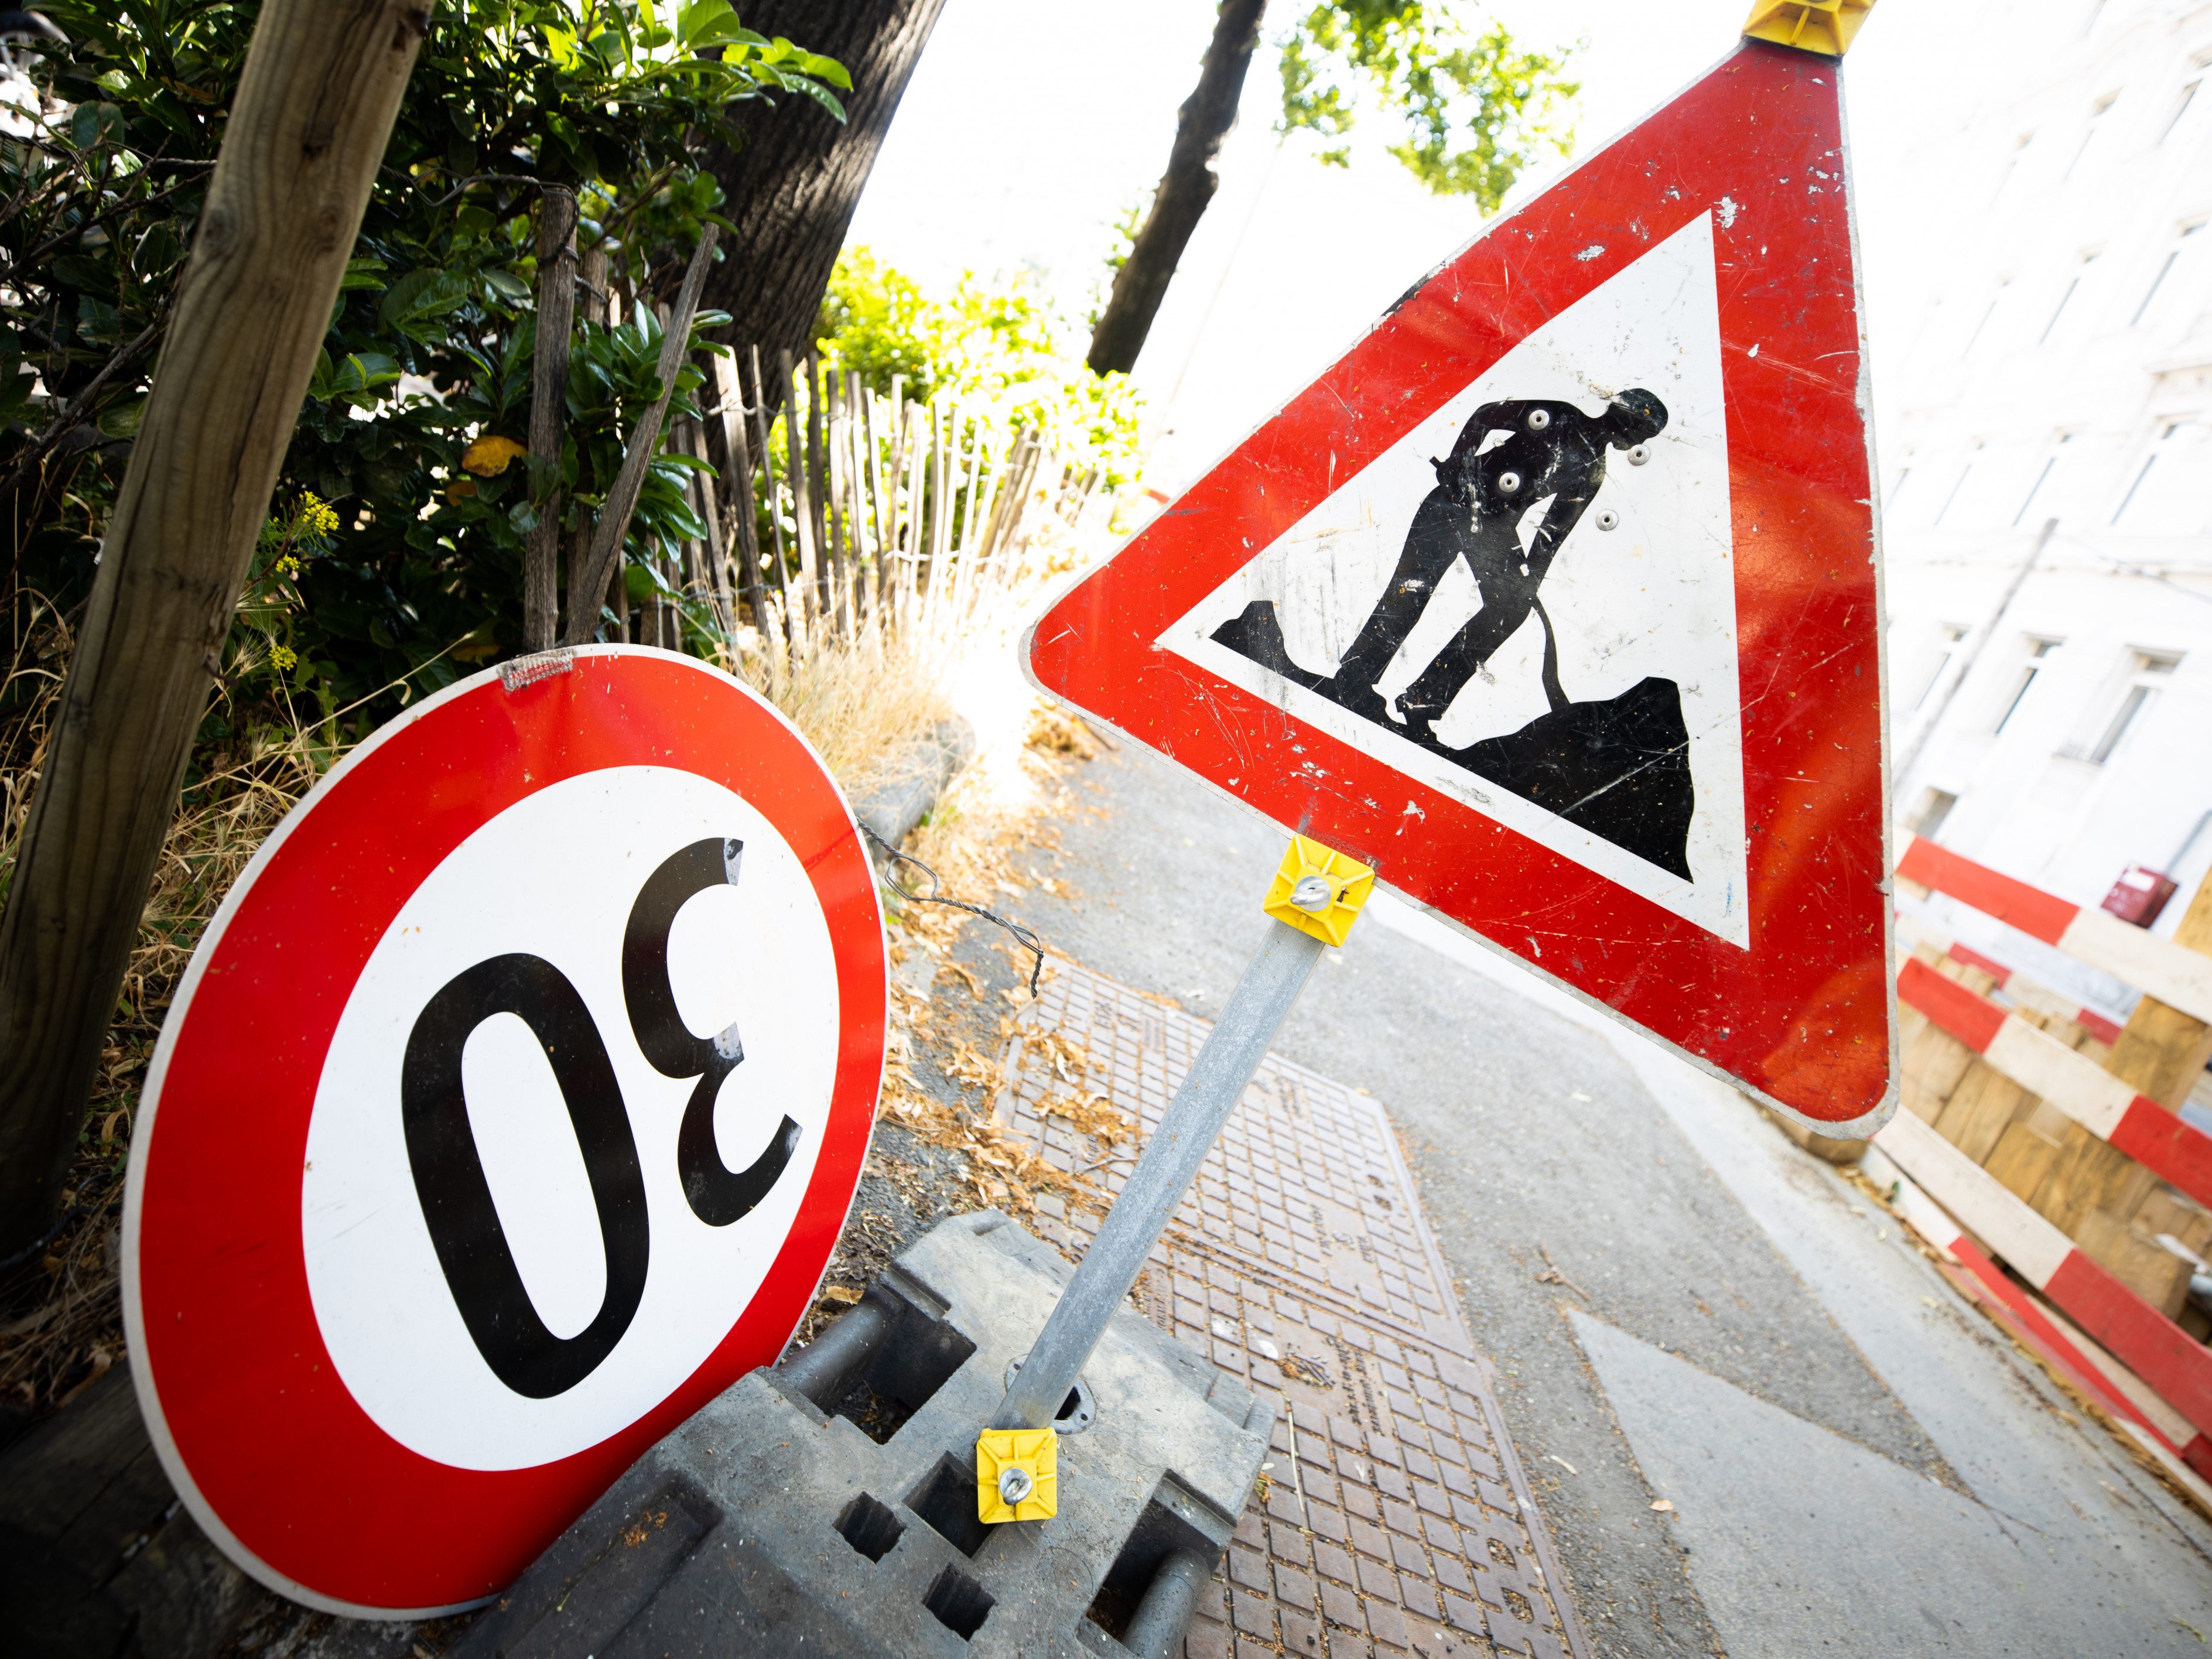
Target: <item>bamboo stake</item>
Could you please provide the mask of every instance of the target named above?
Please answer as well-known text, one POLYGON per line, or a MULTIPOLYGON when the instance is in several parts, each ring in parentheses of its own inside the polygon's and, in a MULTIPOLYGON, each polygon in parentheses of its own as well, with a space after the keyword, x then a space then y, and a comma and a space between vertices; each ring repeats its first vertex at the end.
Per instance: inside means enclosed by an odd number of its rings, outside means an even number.
MULTIPOLYGON (((635 423, 617 476, 604 504, 593 534, 584 592, 594 592, 608 578, 603 573, 618 565, 621 551, 647 468, 657 447, 661 424, 672 395, 718 231, 712 223, 704 228, 672 311, 656 368, 663 387, 659 398, 635 423)), ((596 619, 578 615, 572 617, 566 642, 575 647, 589 642, 596 619)))
POLYGON ((894 375, 888 408, 891 438, 887 492, 888 532, 884 543, 888 563, 878 571, 879 602, 884 597, 886 584, 895 615, 902 588, 905 542, 901 507, 904 488, 908 437, 902 404, 903 375, 894 375))
POLYGON ((959 617, 969 581, 970 541, 963 526, 963 509, 971 513, 974 499, 975 453, 981 441, 980 430, 975 447, 968 441, 967 422, 963 419, 954 425, 951 453, 952 483, 950 494, 953 511, 948 539, 949 573, 946 598, 952 618, 959 617))
POLYGON ((805 459, 811 490, 813 530, 819 561, 817 573, 817 604, 825 617, 834 612, 834 552, 829 537, 826 464, 823 450, 823 406, 820 393, 818 359, 810 352, 804 360, 807 389, 806 439, 805 459))
POLYGON ((787 652, 797 651, 798 636, 792 631, 794 624, 788 566, 777 498, 777 482, 770 441, 769 402, 757 345, 749 348, 755 388, 754 415, 765 501, 775 545, 776 584, 787 652))
POLYGON ((733 632, 734 617, 727 573, 714 472, 706 452, 708 447, 704 422, 686 418, 686 451, 710 468, 695 472, 690 484, 705 532, 704 543, 695 540, 690 545, 705 562, 705 570, 694 569, 693 577, 712 611, 718 629, 726 635, 733 632))
POLYGON ((558 562, 562 495, 560 477, 575 293, 577 200, 574 191, 563 185, 542 185, 538 242, 538 292, 535 323, 528 463, 530 493, 538 514, 525 546, 524 606, 526 648, 534 653, 552 647, 558 629, 558 562))
POLYGON ((854 507, 856 488, 851 446, 850 412, 843 394, 843 376, 825 366, 822 377, 827 436, 825 471, 832 481, 830 497, 834 510, 834 537, 836 551, 834 599, 847 638, 857 639, 859 614, 854 590, 859 553, 859 523, 854 507))
POLYGON ((713 358, 718 385, 725 453, 724 485, 729 501, 728 537, 734 540, 738 562, 739 592, 752 611, 755 628, 765 636, 768 623, 761 568, 742 372, 734 356, 713 358))
POLYGON ((784 349, 779 352, 785 394, 783 416, 787 441, 787 475, 793 492, 794 529, 799 556, 800 599, 799 625, 803 632, 809 618, 820 614, 815 517, 810 487, 810 465, 798 404, 798 380, 791 353, 784 349))
POLYGON ((917 580, 921 588, 922 612, 926 625, 933 622, 939 609, 942 573, 939 547, 945 527, 945 471, 944 450, 945 405, 933 399, 928 404, 929 437, 927 471, 928 517, 922 543, 927 567, 917 571, 917 580))
POLYGON ((882 459, 875 423, 876 396, 861 386, 860 406, 862 444, 867 460, 867 480, 876 556, 875 611, 880 617, 884 565, 890 541, 887 530, 882 459))
POLYGON ((866 574, 872 527, 870 477, 872 471, 872 458, 863 453, 865 429, 865 394, 857 371, 847 371, 844 376, 845 438, 844 453, 848 473, 850 510, 848 520, 854 556, 848 576, 848 602, 857 626, 867 611, 866 599, 871 588, 866 574))
POLYGON ((1035 428, 1024 428, 1018 434, 996 475, 990 512, 986 520, 982 541, 982 553, 986 562, 994 561, 1003 539, 1010 505, 1018 499, 1012 489, 1036 441, 1035 428))
POLYGON ((843 635, 842 574, 846 562, 842 467, 839 466, 840 411, 827 392, 831 376, 817 357, 810 356, 808 362, 810 407, 810 444, 817 447, 817 473, 823 526, 824 605, 833 638, 843 635))

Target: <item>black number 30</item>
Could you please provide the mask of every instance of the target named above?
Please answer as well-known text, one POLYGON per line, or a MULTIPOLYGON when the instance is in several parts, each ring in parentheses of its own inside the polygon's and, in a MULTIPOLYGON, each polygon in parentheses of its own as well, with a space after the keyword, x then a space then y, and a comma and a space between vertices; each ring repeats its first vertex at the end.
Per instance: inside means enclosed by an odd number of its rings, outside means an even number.
MULTIPOLYGON (((629 1327, 642 1298, 651 1246, 643 1178, 630 1119, 600 1033, 574 987, 551 963, 526 953, 490 957, 459 975, 431 997, 412 1027, 403 1057, 400 1109, 416 1188, 439 1261, 466 1328, 489 1368, 507 1387, 529 1398, 550 1398, 578 1384, 607 1357, 629 1327), (589 1326, 571 1338, 554 1336, 532 1305, 495 1206, 467 1113, 461 1062, 467 1040, 484 1021, 506 1012, 520 1017, 538 1040, 553 1072, 585 1163, 604 1248, 607 1274, 601 1304, 589 1326)), ((741 1172, 723 1164, 713 1121, 720 1085, 744 1059, 737 1026, 700 1038, 683 1024, 669 979, 667 941, 678 910, 697 893, 738 882, 742 842, 711 837, 682 848, 652 872, 632 905, 621 951, 623 995, 633 1036, 643 1056, 663 1076, 696 1079, 677 1141, 678 1173, 689 1206, 708 1226, 727 1226, 756 1208, 785 1171, 799 1143, 801 1127, 786 1114, 766 1150, 741 1172)))

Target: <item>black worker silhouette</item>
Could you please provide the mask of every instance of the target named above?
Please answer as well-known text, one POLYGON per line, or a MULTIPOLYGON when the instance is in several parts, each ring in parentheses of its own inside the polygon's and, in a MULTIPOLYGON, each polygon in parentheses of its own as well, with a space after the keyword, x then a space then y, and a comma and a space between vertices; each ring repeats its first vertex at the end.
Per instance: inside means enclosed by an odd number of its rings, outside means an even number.
POLYGON ((1695 803, 1678 686, 1671 680, 1647 678, 1614 700, 1573 703, 1559 682, 1556 636, 1538 592, 1565 543, 1602 489, 1609 450, 1626 451, 1636 462, 1669 420, 1665 404, 1649 390, 1622 391, 1595 416, 1565 401, 1513 398, 1482 405, 1462 427, 1448 457, 1432 462, 1437 483, 1417 507, 1391 580, 1332 676, 1312 674, 1290 659, 1273 602, 1257 601, 1212 634, 1216 641, 1687 880, 1686 836, 1695 803), (1533 611, 1545 633, 1541 678, 1550 712, 1519 732, 1452 750, 1433 729, 1468 682, 1526 623, 1533 611), (1483 604, 1397 699, 1397 720, 1376 687, 1455 562, 1467 560, 1483 604), (1519 526, 1532 506, 1549 500, 1537 530, 1524 548, 1519 526))

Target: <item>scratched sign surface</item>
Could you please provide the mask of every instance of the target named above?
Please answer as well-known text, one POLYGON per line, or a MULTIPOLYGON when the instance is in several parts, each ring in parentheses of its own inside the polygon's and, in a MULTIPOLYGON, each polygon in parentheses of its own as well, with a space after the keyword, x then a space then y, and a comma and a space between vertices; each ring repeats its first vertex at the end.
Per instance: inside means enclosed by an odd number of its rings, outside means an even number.
POLYGON ((1748 41, 1710 74, 1427 277, 1343 358, 1041 618, 1027 646, 1036 680, 1279 821, 1373 863, 1384 882, 1814 1126, 1865 1133, 1893 1109, 1879 580, 1856 288, 1836 63, 1748 41))

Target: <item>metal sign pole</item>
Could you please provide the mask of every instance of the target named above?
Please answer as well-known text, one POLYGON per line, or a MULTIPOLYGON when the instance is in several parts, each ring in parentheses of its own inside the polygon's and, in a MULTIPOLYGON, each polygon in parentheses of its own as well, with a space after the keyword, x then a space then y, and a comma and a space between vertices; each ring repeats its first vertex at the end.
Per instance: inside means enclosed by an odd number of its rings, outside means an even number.
POLYGON ((1277 873, 1261 907, 1274 920, 1224 1009, 994 1416, 992 1431, 1047 1430, 1141 1269, 1326 947, 1341 944, 1373 884, 1370 869, 1298 836, 1277 873))
POLYGON ((1323 942, 1279 921, 1270 921, 1266 937, 1146 1148, 991 1422, 995 1429, 1048 1428, 1111 1318, 1125 1297, 1325 948, 1323 942))

